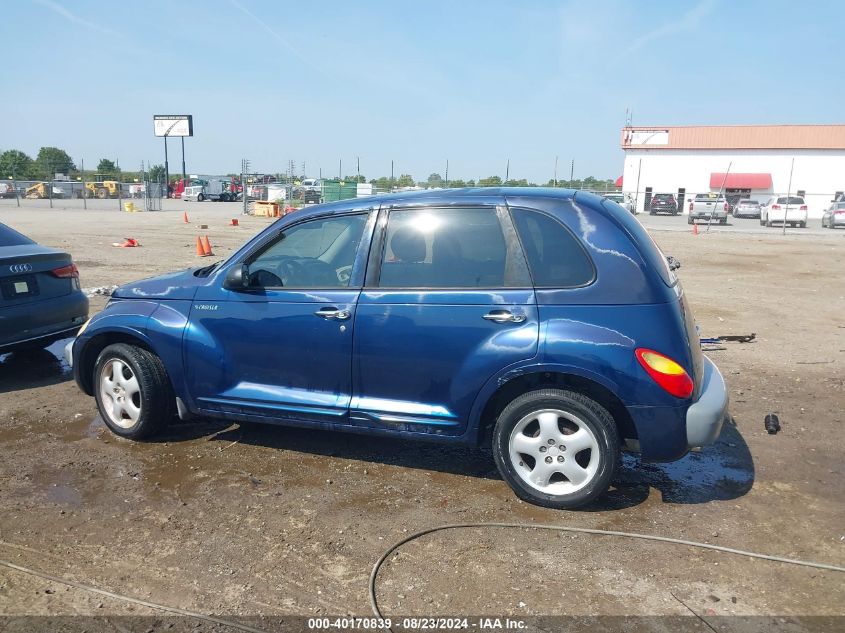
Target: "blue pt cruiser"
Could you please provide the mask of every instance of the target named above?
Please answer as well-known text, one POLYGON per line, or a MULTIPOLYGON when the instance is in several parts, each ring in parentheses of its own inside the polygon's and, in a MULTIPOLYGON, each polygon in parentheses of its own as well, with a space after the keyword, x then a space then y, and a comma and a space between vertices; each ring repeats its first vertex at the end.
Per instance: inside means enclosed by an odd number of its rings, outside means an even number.
POLYGON ((223 263, 144 280, 118 288, 105 310, 93 317, 66 351, 81 390, 95 397, 102 418, 115 434, 137 440, 154 434, 175 417, 201 416, 490 446, 501 475, 521 498, 546 507, 573 508, 590 501, 608 489, 623 447, 641 452, 644 460, 670 461, 717 438, 729 402, 722 375, 701 352, 693 318, 680 284, 663 255, 636 219, 618 204, 589 194, 557 189, 484 189, 431 191, 373 197, 315 206, 286 216, 268 227, 223 263))

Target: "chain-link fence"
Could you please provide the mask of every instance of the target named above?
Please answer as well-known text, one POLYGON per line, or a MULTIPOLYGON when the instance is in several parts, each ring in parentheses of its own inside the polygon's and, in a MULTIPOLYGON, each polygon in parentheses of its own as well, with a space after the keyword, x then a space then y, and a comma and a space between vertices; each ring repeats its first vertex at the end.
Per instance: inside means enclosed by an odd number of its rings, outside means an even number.
POLYGON ((7 179, 0 181, 0 208, 11 206, 19 207, 77 209, 101 209, 157 211, 162 209, 163 183, 145 181, 126 183, 115 180, 94 181, 48 180, 25 180, 7 179))

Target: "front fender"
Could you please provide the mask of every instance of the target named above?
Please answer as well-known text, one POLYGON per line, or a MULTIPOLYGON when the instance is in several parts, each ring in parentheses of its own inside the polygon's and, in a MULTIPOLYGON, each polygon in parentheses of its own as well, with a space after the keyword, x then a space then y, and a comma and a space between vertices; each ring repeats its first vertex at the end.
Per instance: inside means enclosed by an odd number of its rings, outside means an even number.
POLYGON ((74 378, 82 390, 90 395, 92 391, 90 369, 100 350, 112 341, 127 340, 136 340, 156 354, 163 362, 177 395, 184 395, 183 364, 181 349, 182 334, 187 323, 191 301, 175 301, 161 302, 132 300, 111 302, 104 310, 93 317, 84 331, 75 341, 72 350, 74 378))

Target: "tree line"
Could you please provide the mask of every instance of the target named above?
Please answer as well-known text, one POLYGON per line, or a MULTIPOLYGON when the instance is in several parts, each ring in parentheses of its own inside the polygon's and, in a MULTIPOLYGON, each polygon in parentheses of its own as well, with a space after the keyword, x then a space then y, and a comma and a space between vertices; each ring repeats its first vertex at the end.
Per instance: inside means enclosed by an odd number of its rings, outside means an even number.
MULTIPOLYGON (((41 147, 35 160, 22 151, 11 149, 0 153, 0 179, 33 180, 50 180, 59 172, 74 180, 92 178, 95 174, 128 182, 142 179, 139 171, 123 171, 116 162, 106 158, 100 160, 95 171, 90 169, 82 171, 65 151, 56 147, 41 147)), ((418 181, 409 174, 401 174, 397 179, 384 176, 367 181, 363 175, 345 176, 344 182, 368 182, 380 190, 390 190, 396 188, 409 188, 417 186, 428 188, 457 187, 529 187, 540 186, 598 190, 615 190, 613 180, 590 177, 571 181, 550 179, 541 185, 524 179, 503 179, 497 175, 476 179, 445 179, 438 173, 431 173, 425 181, 418 181)), ((165 178, 164 165, 151 165, 145 176, 148 181, 163 182, 165 178)), ((174 175, 173 182, 179 179, 181 175, 174 175)))
MULTIPOLYGON (((97 174, 126 182, 130 182, 140 179, 140 171, 123 171, 115 161, 103 157, 98 163, 96 169, 81 170, 66 151, 56 147, 41 147, 35 159, 20 150, 12 149, 0 152, 0 180, 8 179, 21 180, 49 180, 54 178, 56 174, 63 174, 71 179, 88 179, 97 174)), ((148 180, 157 181, 164 181, 164 165, 153 165, 146 174, 148 180)))

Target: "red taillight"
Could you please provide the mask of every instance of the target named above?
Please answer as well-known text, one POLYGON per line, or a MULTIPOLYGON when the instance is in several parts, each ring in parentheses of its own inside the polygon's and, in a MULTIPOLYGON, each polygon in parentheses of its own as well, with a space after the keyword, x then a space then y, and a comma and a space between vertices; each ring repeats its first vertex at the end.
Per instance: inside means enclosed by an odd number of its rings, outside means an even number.
POLYGON ((693 211, 693 202, 690 202, 689 205, 688 209, 689 211, 693 211))
POLYGON ((800 211, 807 211, 807 205, 801 205, 799 208, 800 211))
POLYGON ((729 209, 729 207, 728 203, 725 203, 724 206, 724 211, 726 211, 726 213, 729 209))
POLYGON ((771 207, 772 210, 780 210, 781 206, 777 204, 773 204, 771 207))
POLYGON ((636 357, 642 366, 655 382, 673 396, 686 399, 692 395, 694 387, 693 381, 684 369, 678 363, 666 356, 650 349, 639 348, 635 350, 636 357))
POLYGON ((77 266, 72 263, 71 264, 60 268, 54 269, 50 271, 52 275, 58 278, 79 278, 79 274, 77 266))

